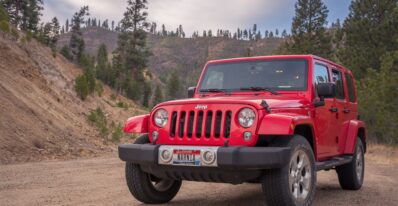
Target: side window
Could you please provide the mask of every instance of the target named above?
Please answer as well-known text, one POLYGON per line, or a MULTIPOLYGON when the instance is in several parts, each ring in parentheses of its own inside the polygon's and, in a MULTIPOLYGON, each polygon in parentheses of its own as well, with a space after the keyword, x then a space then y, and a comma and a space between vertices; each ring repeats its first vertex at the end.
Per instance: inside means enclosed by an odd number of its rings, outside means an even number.
POLYGON ((348 90, 348 94, 349 102, 355 102, 356 100, 354 86, 351 75, 347 73, 345 73, 346 85, 348 90))
POLYGON ((340 71, 332 69, 333 82, 334 81, 336 85, 336 98, 339 99, 345 99, 344 90, 343 82, 342 77, 342 73, 340 71))
POLYGON ((317 86, 318 83, 325 83, 330 82, 329 79, 328 70, 326 66, 318 64, 315 64, 314 77, 314 82, 317 86))
POLYGON ((328 73, 328 68, 326 66, 319 64, 315 64, 314 71, 314 79, 313 79, 315 86, 315 94, 317 90, 317 85, 320 83, 326 83, 330 82, 330 81, 328 73))

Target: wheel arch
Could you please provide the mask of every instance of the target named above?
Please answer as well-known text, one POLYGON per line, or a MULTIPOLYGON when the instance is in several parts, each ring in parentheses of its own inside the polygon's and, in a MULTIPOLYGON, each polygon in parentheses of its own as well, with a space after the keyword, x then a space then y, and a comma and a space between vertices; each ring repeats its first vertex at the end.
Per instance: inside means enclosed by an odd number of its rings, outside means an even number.
POLYGON ((317 158, 316 145, 316 140, 313 125, 309 124, 298 124, 300 125, 296 125, 294 129, 294 134, 303 136, 309 143, 313 151, 315 158, 317 158))
POLYGON ((344 153, 347 154, 353 154, 354 152, 355 147, 357 138, 358 138, 362 141, 364 148, 364 152, 366 152, 366 129, 365 124, 363 121, 357 120, 351 120, 349 124, 346 140, 344 149, 344 153))

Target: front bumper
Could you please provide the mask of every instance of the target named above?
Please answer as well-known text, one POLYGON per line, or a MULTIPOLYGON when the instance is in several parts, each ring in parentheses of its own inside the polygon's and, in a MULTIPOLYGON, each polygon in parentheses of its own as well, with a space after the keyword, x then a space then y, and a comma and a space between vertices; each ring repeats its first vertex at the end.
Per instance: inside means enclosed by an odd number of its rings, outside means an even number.
MULTIPOLYGON (((219 147, 217 151, 217 162, 218 168, 233 169, 268 169, 279 168, 285 165, 289 159, 290 149, 287 147, 241 147, 231 146, 229 147, 219 147)), ((122 145, 119 145, 118 150, 120 159, 127 162, 142 165, 158 165, 158 153, 160 145, 142 144, 126 144, 122 145)))
POLYGON ((163 165, 158 163, 158 156, 160 145, 142 144, 128 144, 119 146, 119 155, 120 159, 129 163, 138 164, 143 171, 163 179, 183 180, 209 182, 219 182, 237 184, 248 182, 259 182, 265 169, 273 169, 282 167, 288 163, 290 154, 290 148, 286 147, 238 147, 234 146, 226 147, 219 147, 217 151, 217 167, 189 166, 185 166, 163 165))

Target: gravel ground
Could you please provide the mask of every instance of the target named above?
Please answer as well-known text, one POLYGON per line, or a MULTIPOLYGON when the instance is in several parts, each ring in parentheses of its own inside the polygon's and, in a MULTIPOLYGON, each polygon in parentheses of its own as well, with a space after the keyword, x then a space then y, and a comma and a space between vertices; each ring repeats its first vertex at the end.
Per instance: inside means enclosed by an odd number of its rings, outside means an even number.
MULTIPOLYGON (((103 157, 99 158, 64 161, 52 161, 36 163, 30 163, 7 165, 0 165, 0 205, 130 205, 142 205, 129 194, 124 177, 124 163, 114 157, 103 157)), ((398 168, 395 163, 387 164, 367 160, 365 182, 363 188, 358 191, 345 191, 340 189, 335 171, 319 172, 315 205, 397 205, 398 197, 395 190, 398 185, 398 168)), ((264 198, 259 184, 247 184, 237 185, 210 183, 190 182, 185 181, 177 197, 168 205, 263 205, 264 198)))

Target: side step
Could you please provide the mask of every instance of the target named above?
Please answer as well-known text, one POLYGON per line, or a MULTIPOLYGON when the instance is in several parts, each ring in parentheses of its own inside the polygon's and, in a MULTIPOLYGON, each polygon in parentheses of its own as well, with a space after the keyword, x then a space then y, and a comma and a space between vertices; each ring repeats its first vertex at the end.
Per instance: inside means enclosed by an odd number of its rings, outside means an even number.
POLYGON ((334 167, 349 163, 353 160, 353 156, 351 155, 342 155, 344 156, 334 157, 328 160, 320 162, 316 162, 316 167, 317 171, 329 169, 335 168, 334 167))

